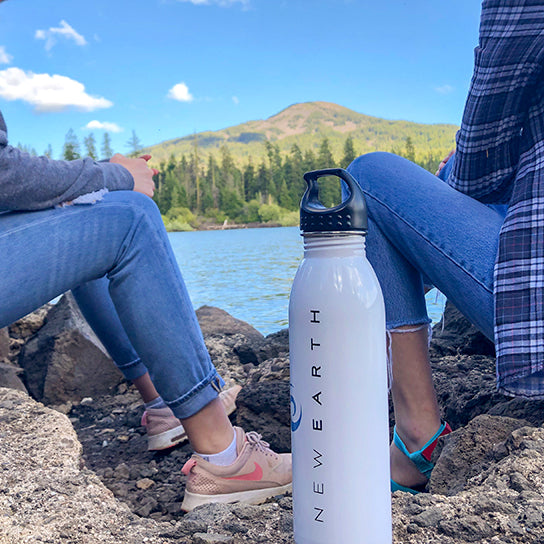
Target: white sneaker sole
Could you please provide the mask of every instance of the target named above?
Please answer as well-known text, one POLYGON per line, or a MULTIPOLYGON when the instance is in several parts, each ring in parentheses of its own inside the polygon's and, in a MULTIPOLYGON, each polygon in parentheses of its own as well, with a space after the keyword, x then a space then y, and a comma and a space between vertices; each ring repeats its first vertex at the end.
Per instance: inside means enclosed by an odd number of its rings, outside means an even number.
POLYGON ((188 440, 187 435, 182 425, 179 426, 154 436, 148 436, 148 451, 157 451, 167 449, 179 444, 188 440))
POLYGON ((248 504, 260 504, 269 498, 278 495, 284 494, 292 489, 292 483, 272 488, 267 488, 241 492, 219 495, 202 495, 185 491, 184 498, 181 506, 181 510, 188 512, 201 505, 213 503, 221 503, 225 504, 238 502, 242 502, 248 504))
MULTIPOLYGON (((154 436, 148 436, 148 451, 158 451, 171 448, 188 440, 187 435, 182 425, 179 426, 154 436)), ((219 397, 223 402, 227 415, 232 414, 236 408, 235 400, 242 387, 240 385, 236 385, 226 390, 219 393, 219 397)))

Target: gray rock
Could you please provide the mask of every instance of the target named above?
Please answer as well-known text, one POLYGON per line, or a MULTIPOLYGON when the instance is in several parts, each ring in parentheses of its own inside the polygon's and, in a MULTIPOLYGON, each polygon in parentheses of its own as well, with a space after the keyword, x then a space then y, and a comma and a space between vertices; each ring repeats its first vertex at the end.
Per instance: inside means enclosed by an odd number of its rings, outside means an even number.
POLYGON ((26 393, 27 391, 20 377, 22 373, 22 369, 12 364, 6 363, 0 363, 0 387, 15 389, 26 393))
POLYGON ((51 304, 47 304, 8 326, 10 337, 18 339, 27 339, 34 334, 44 325, 47 313, 48 313, 52 306, 51 304))
POLYGON ((247 430, 254 430, 260 433, 265 441, 269 442, 274 450, 278 452, 290 452, 290 390, 288 381, 264 381, 244 386, 237 399, 236 424, 247 430))
POLYGON ((8 327, 3 327, 5 328, 0 329, 0 362, 5 362, 9 360, 10 350, 10 341, 8 327))
POLYGON ((289 382, 290 378, 289 358, 288 357, 278 357, 269 359, 264 361, 257 366, 249 369, 248 376, 248 383, 253 383, 269 381, 284 381, 289 382))
POLYGON ((257 353, 260 361, 265 361, 269 359, 277 358, 288 357, 289 353, 289 332, 287 328, 268 335, 257 349, 257 353))
POLYGON ((437 526, 439 522, 443 519, 444 515, 441 509, 436 507, 431 507, 418 514, 413 518, 412 522, 421 527, 428 527, 437 526))
POLYGON ((202 533, 196 533, 193 537, 194 544, 234 544, 234 538, 231 536, 218 534, 202 533))
POLYGON ((81 446, 69 421, 64 415, 49 409, 31 399, 24 393, 9 389, 0 389, 0 417, 2 433, 2 446, 0 450, 0 488, 2 492, 0 502, 0 540, 5 543, 20 544, 31 542, 71 542, 81 544, 85 542, 98 542, 106 544, 163 544, 176 541, 159 536, 162 527, 150 520, 139 520, 106 489, 95 474, 82 467, 81 446))
POLYGON ((43 327, 26 343, 19 358, 19 364, 24 369, 26 386, 34 398, 50 404, 61 404, 68 401, 77 402, 85 398, 111 393, 122 380, 122 376, 80 313, 75 302, 71 296, 65 294, 59 302, 48 311, 43 327))
POLYGON ((205 306, 201 306, 196 312, 202 333, 204 337, 216 335, 221 336, 231 336, 235 334, 240 334, 245 337, 249 342, 260 343, 264 338, 262 334, 249 324, 245 322, 235 318, 223 310, 215 307, 205 306))
POLYGON ((496 391, 494 346, 448 302, 446 306, 444 331, 441 322, 434 327, 430 353, 434 380, 439 402, 444 411, 444 417, 454 429, 465 425, 479 414, 490 414, 523 419, 534 425, 544 424, 544 401, 533 401, 506 397, 496 391))
MULTIPOLYGON (((394 532, 395 542, 406 544, 419 544, 423 542, 439 542, 443 544, 459 544, 467 542, 527 544, 544 541, 544 531, 541 514, 544 510, 544 495, 542 483, 542 475, 544 468, 544 429, 524 426, 511 431, 504 441, 504 448, 498 450, 489 442, 489 453, 484 453, 484 446, 474 458, 486 460, 465 483, 463 490, 452 496, 433 494, 414 496, 403 493, 393 494, 394 532), (414 515, 413 503, 426 507, 426 511, 436 508, 440 509, 442 517, 436 525, 431 524, 414 532, 414 525, 421 512, 414 515), (501 451, 497 457, 494 451, 501 451)), ((479 419, 463 436, 462 432, 451 438, 452 446, 471 445, 471 437, 478 427, 482 431, 481 437, 485 437, 486 429, 500 439, 500 426, 503 422, 511 426, 515 425, 500 418, 493 418, 486 416, 479 419)), ((471 461, 465 453, 465 476, 468 472, 466 463, 471 461)), ((446 454, 449 444, 446 440, 442 455, 446 454)), ((442 462, 440 456, 437 466, 442 462)), ((458 465, 463 466, 461 460, 458 465)))
POLYGON ((211 504, 200 507, 185 516, 180 523, 180 527, 189 522, 193 523, 198 522, 207 527, 202 533, 224 535, 233 537, 236 544, 244 542, 275 544, 294 544, 291 523, 292 511, 290 506, 291 502, 284 499, 279 499, 284 501, 282 508, 278 503, 272 502, 257 506, 246 508, 236 504, 225 505, 221 504, 211 504), (259 514, 253 515, 252 508, 259 514), (249 519, 245 518, 249 514, 249 519))
POLYGON ((509 418, 482 415, 475 418, 465 427, 459 429, 441 439, 433 454, 433 461, 435 465, 429 485, 430 492, 446 495, 455 495, 464 489, 468 480, 472 477, 480 473, 496 461, 495 446, 506 440, 513 430, 527 425, 526 421, 509 418))
MULTIPOLYGON (((247 372, 245 366, 241 362, 240 358, 235 347, 246 342, 246 337, 237 333, 229 336, 205 336, 204 340, 212 361, 218 372, 225 381, 228 387, 238 383, 243 385, 246 381, 247 377, 247 372)), ((246 365, 249 367, 254 368, 253 362, 246 365)), ((255 363, 257 361, 255 355, 255 363)))

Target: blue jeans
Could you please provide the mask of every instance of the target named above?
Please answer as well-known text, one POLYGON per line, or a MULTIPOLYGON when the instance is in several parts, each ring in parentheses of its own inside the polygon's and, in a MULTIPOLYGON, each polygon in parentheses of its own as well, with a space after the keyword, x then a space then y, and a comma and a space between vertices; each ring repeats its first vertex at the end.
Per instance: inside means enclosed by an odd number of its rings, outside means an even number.
POLYGON ((136 374, 144 368, 148 369, 156 389, 180 419, 193 415, 217 397, 219 389, 223 384, 210 360, 194 311, 172 251, 158 210, 154 202, 146 196, 129 191, 107 193, 103 200, 91 205, 77 205, 31 212, 15 212, 0 214, 0 269, 3 293, 0 309, 0 328, 7 325, 68 290, 98 280, 95 287, 115 311, 102 326, 106 330, 112 324, 110 346, 105 334, 100 335, 108 350, 117 343, 117 353, 124 349, 124 355, 118 362, 135 367, 136 374), (106 281, 110 299, 105 294, 106 281))
POLYGON ((105 276, 99 279, 87 282, 71 290, 83 315, 112 358, 119 369, 127 380, 134 380, 144 375, 148 370, 133 347, 122 325, 110 295, 108 278, 105 276))
POLYGON ((376 273, 383 291, 386 313, 386 325, 388 330, 407 325, 418 325, 429 323, 424 296, 424 285, 435 285, 476 326, 493 341, 494 311, 493 286, 493 272, 498 246, 499 232, 504 219, 504 212, 489 207, 453 189, 434 175, 405 159, 388 153, 377 152, 359 157, 348 168, 365 193, 368 208, 369 226, 366 242, 367 256, 376 273))

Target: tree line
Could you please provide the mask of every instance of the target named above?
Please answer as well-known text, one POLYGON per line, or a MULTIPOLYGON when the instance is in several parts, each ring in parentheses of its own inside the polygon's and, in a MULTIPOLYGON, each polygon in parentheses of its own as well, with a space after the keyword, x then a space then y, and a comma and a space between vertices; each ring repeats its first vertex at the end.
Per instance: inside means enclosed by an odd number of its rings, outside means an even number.
MULTIPOLYGON (((300 198, 307 187, 302 176, 307 171, 325 168, 346 167, 360 154, 356 151, 351 135, 346 137, 341 157, 334 157, 327 138, 323 138, 317 150, 302 149, 295 143, 287 153, 281 153, 278 145, 269 141, 264 141, 265 155, 256 161, 250 156, 242 166, 234 160, 227 146, 222 146, 217 153, 206 153, 199 147, 196 137, 190 154, 184 154, 178 157, 172 156, 158 165, 159 172, 155 179, 157 187, 154 198, 170 230, 190 230, 205 221, 216 223, 227 221, 238 223, 275 222, 288 225, 297 223, 300 198)), ((109 133, 104 133, 99 155, 95 137, 91 132, 83 141, 83 152, 74 130, 70 129, 66 135, 62 153, 62 159, 71 160, 87 156, 96 160, 109 158, 114 154, 109 133)), ((338 180, 326 178, 320 182, 319 197, 324 206, 331 207, 341 202, 341 192, 338 180)), ((408 136, 401 146, 390 150, 416 163, 416 151, 412 139, 408 136)), ((433 173, 442 158, 430 152, 417 162, 433 173)), ((133 130, 130 139, 126 142, 130 156, 138 156, 142 151, 142 144, 133 130)), ((36 155, 34 150, 19 145, 21 149, 36 155)), ((52 157, 51 145, 44 154, 52 157)))
MULTIPOLYGON (((160 163, 155 198, 161 212, 169 220, 175 223, 188 209, 195 216, 201 216, 221 222, 226 219, 238 223, 245 223, 274 221, 285 224, 296 224, 301 197, 307 186, 302 175, 307 171, 325 168, 346 167, 358 156, 352 137, 348 136, 344 142, 342 157, 334 157, 327 138, 323 138, 317 151, 310 149, 303 150, 295 143, 288 153, 281 153, 278 145, 268 141, 263 142, 266 151, 265 156, 257 162, 250 156, 243 165, 236 164, 227 146, 221 147, 217 155, 212 153, 204 154, 198 146, 196 139, 191 153, 180 157, 170 156, 169 160, 160 163)), ((325 178, 320 184, 319 198, 323 205, 330 207, 341 202, 341 189, 338 180, 325 178)), ((391 150, 415 162, 416 153, 412 139, 407 137, 402 148, 391 150)), ((434 173, 442 157, 429 153, 418 163, 434 173)))

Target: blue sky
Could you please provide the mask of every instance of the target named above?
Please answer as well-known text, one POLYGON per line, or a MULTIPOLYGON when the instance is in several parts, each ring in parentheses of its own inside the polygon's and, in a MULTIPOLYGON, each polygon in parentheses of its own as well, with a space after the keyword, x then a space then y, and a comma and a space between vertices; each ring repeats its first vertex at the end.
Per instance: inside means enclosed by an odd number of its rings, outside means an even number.
POLYGON ((7 0, 0 3, 0 107, 8 124, 10 143, 29 145, 41 154, 51 143, 55 159, 61 154, 66 132, 72 127, 81 142, 92 131, 100 147, 105 129, 109 131, 115 152, 129 152, 126 143, 134 129, 145 146, 200 131, 220 129, 254 119, 265 119, 294 103, 320 100, 338 103, 359 112, 380 117, 431 123, 445 122, 459 124, 472 70, 473 49, 477 42, 480 2, 473 0, 241 0, 96 0, 87 3, 75 0, 7 0))

